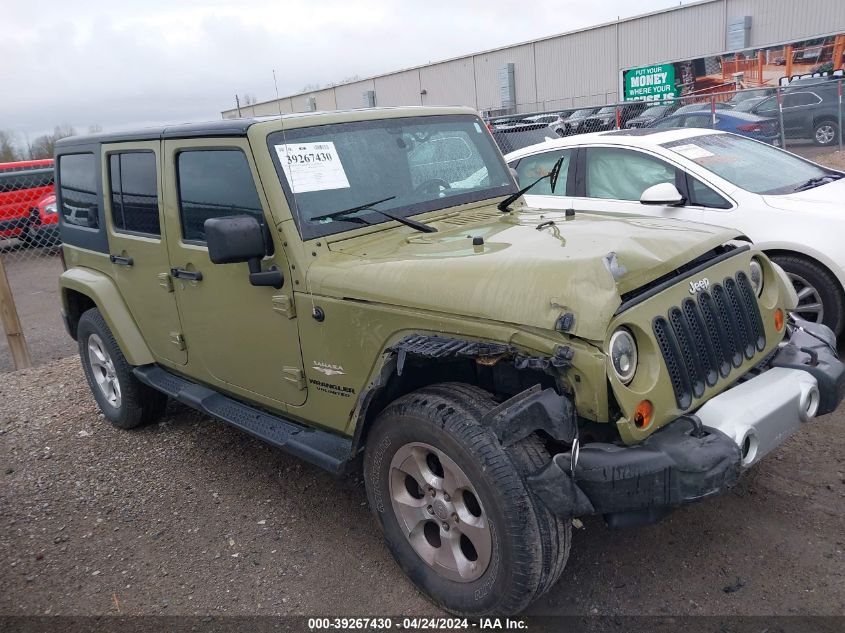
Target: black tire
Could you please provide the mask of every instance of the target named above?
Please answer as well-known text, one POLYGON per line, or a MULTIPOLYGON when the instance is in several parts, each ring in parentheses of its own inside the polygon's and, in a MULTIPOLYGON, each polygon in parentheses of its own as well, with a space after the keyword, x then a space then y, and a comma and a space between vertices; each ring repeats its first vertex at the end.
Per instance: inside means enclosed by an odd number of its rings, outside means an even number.
POLYGON ((838 141, 839 129, 838 122, 828 119, 827 120, 819 121, 814 124, 812 141, 817 145, 824 146, 830 146, 838 141))
POLYGON ((534 435, 505 451, 492 432, 480 424, 483 415, 496 405, 490 394, 473 386, 455 383, 446 383, 421 389, 394 401, 381 413, 369 435, 363 464, 369 504, 393 556, 412 582, 442 608, 463 616, 511 615, 519 612, 557 582, 566 563, 570 548, 571 522, 553 516, 525 485, 523 477, 550 459, 541 442, 534 435), (393 509, 390 493, 391 461, 400 449, 410 443, 426 443, 443 452, 463 470, 475 489, 491 527, 492 554, 489 565, 478 579, 462 582, 443 577, 423 560, 412 547, 393 509))
POLYGON ((128 363, 98 308, 92 308, 83 313, 78 323, 77 336, 80 356, 87 381, 97 403, 105 417, 115 426, 122 429, 130 429, 156 421, 162 417, 167 404, 167 397, 140 382, 132 373, 132 366, 128 363), (94 335, 99 338, 113 365, 114 375, 119 385, 120 399, 118 406, 111 404, 95 379, 90 356, 89 343, 94 335))
MULTIPOLYGON (((829 327, 838 336, 845 326, 845 300, 840 285, 834 276, 824 267, 813 260, 799 256, 783 254, 785 255, 772 255, 771 260, 781 266, 788 275, 795 275, 804 280, 818 291, 823 307, 823 315, 822 322, 829 327)), ((802 316, 800 308, 794 312, 802 316)))

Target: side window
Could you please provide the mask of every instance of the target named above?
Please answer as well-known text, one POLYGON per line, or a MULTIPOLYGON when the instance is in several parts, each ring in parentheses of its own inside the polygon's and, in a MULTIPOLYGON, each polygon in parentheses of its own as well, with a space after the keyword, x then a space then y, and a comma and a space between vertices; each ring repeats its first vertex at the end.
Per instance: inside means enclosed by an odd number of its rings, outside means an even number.
POLYGON ((764 100, 758 104, 754 110, 758 113, 769 113, 776 112, 778 108, 777 99, 776 97, 771 97, 764 100))
POLYGON ((140 233, 149 235, 160 236, 160 227, 156 163, 154 153, 146 151, 112 154, 109 158, 109 174, 112 220, 116 230, 140 233))
POLYGON ((645 190, 654 185, 667 182, 676 184, 676 171, 674 167, 658 159, 642 153, 625 149, 607 148, 587 148, 586 153, 586 197, 593 198, 638 201, 645 190))
POLYGON ((708 128, 712 127, 712 115, 708 114, 698 114, 687 116, 682 127, 691 128, 708 128))
POLYGON ((687 175, 688 188, 690 197, 690 205, 721 209, 727 209, 731 208, 731 204, 719 194, 708 186, 698 180, 691 175, 687 175))
POLYGON ((97 178, 95 157, 92 153, 62 155, 59 160, 59 167, 60 189, 62 204, 61 212, 64 220, 67 224, 90 228, 97 228, 99 224, 98 217, 99 209, 96 182, 97 178))
POLYGON ((672 116, 659 121, 651 126, 657 128, 668 128, 683 127, 683 122, 686 117, 680 116, 672 116))
POLYGON ((526 157, 520 160, 515 167, 517 174, 517 183, 520 188, 525 187, 539 178, 549 173, 558 159, 563 155, 563 161, 554 194, 551 190, 551 185, 548 179, 541 181, 527 193, 534 195, 547 195, 566 196, 566 186, 573 150, 558 150, 526 157))
POLYGON ((254 216, 263 225, 264 219, 253 176, 246 157, 241 150, 182 150, 177 157, 177 169, 180 212, 183 240, 188 241, 205 242, 204 222, 210 218, 246 214, 254 216))

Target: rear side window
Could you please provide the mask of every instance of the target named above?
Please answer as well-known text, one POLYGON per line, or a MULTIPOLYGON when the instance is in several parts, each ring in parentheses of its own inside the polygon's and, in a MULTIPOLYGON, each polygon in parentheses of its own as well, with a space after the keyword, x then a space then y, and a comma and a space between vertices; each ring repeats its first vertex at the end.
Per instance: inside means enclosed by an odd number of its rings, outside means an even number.
POLYGON ((113 224, 116 230, 160 236, 157 177, 155 156, 153 152, 131 152, 127 153, 112 154, 109 158, 109 171, 111 191, 111 200, 113 224))
POLYGON ((241 150, 190 150, 179 152, 177 160, 180 211, 183 240, 205 243, 204 222, 210 218, 245 214, 252 215, 263 225, 263 214, 255 183, 246 157, 241 150))
POLYGON ((61 211, 65 223, 72 225, 90 228, 97 228, 99 224, 98 219, 99 212, 96 179, 96 161, 93 154, 71 154, 61 156, 59 162, 60 189, 62 206, 61 211))

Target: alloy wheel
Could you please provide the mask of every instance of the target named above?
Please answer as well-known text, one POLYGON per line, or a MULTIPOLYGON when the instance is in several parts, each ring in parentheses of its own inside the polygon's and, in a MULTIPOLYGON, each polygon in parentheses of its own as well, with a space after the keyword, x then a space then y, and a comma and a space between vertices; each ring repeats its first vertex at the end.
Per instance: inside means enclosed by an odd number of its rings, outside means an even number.
POLYGON ((831 144, 834 140, 836 133, 834 127, 830 124, 823 124, 816 129, 815 136, 816 140, 819 144, 826 145, 831 144))
POLYGON ((391 461, 389 483, 392 506, 398 522, 411 546, 421 559, 443 577, 459 582, 470 582, 477 579, 486 571, 492 557, 492 539, 490 525, 476 490, 463 470, 443 451, 425 443, 409 443, 399 448, 391 461))
POLYGON ((804 278, 796 273, 788 272, 787 274, 798 296, 798 305, 795 311, 799 316, 811 322, 822 323, 824 316, 824 306, 819 291, 804 278))
POLYGON ((88 340, 88 360, 95 382, 108 403, 115 408, 119 408, 122 402, 120 384, 115 372, 114 364, 101 339, 97 334, 91 334, 88 340))

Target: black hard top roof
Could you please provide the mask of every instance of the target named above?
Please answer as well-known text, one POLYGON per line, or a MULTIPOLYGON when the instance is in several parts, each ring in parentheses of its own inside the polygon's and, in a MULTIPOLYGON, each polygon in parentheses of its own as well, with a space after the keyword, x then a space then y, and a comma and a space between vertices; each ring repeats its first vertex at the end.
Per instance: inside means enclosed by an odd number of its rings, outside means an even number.
POLYGON ((249 127, 258 122, 268 120, 268 118, 242 118, 238 119, 225 119, 206 122, 153 127, 117 132, 104 133, 69 137, 56 142, 56 148, 61 150, 65 147, 98 143, 109 143, 127 141, 156 140, 172 138, 217 137, 245 136, 249 127))

